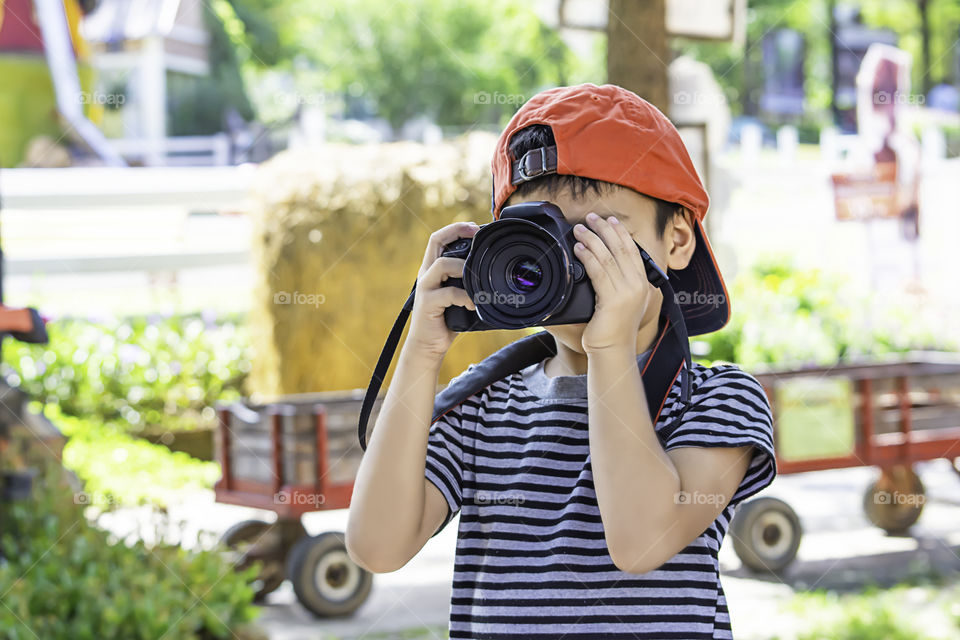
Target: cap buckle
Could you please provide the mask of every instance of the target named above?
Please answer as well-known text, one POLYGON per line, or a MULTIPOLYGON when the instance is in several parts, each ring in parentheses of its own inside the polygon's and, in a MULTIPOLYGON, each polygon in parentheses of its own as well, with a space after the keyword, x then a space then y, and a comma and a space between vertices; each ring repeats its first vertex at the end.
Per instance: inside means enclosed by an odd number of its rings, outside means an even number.
POLYGON ((546 147, 542 147, 527 151, 517 166, 517 172, 520 178, 525 182, 542 175, 548 172, 546 147), (532 169, 536 172, 528 172, 527 165, 531 154, 539 152, 540 160, 540 167, 532 169))

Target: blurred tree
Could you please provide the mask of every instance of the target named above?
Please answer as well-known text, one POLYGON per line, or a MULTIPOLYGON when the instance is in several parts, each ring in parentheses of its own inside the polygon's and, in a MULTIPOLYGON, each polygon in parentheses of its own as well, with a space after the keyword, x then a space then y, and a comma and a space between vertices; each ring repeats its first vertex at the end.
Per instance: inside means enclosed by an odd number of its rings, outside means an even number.
POLYGON ((218 0, 230 4, 242 29, 236 40, 243 45, 247 63, 258 71, 283 67, 295 72, 297 82, 342 98, 346 115, 383 117, 396 132, 405 122, 423 115, 441 125, 501 124, 527 99, 542 88, 568 82, 602 81, 602 64, 574 56, 555 31, 544 25, 528 4, 512 0, 329 0, 321 3, 304 0, 218 0))
POLYGON ((912 80, 913 90, 917 92, 925 91, 938 82, 959 82, 960 78, 955 78, 954 65, 957 59, 957 34, 960 27, 960 2, 951 0, 863 0, 861 7, 864 23, 874 27, 882 27, 894 30, 900 37, 900 47, 911 53, 914 59, 912 80), (925 25, 924 11, 927 17, 925 25))
MULTIPOLYGON (((289 48, 289 42, 282 42, 282 20, 290 18, 289 12, 284 7, 290 3, 283 0, 217 0, 228 5, 232 11, 235 32, 230 34, 258 64, 269 67, 277 65, 293 57, 295 51, 289 48)), ((226 13, 222 7, 219 13, 226 13)))
POLYGON ((337 0, 321 3, 300 1, 297 41, 303 44, 306 53, 324 76, 326 88, 368 103, 377 114, 386 119, 395 130, 414 117, 424 115, 443 125, 499 123, 540 88, 559 83, 564 67, 574 64, 559 36, 541 22, 531 9, 519 3, 500 0, 409 0, 387 3, 376 0, 337 0))
POLYGON ((234 39, 231 35, 231 11, 223 12, 224 5, 222 1, 203 5, 204 19, 210 38, 208 53, 210 76, 202 78, 180 74, 170 74, 168 79, 169 85, 168 99, 170 115, 169 135, 207 135, 225 130, 225 115, 228 110, 234 110, 246 120, 254 119, 254 110, 248 98, 240 67, 241 62, 234 39))
POLYGON ((610 0, 608 10, 608 22, 607 73, 608 81, 628 89, 644 97, 662 111, 668 114, 670 101, 669 94, 667 68, 669 57, 666 28, 666 0, 651 0, 640 3, 630 0, 610 0))

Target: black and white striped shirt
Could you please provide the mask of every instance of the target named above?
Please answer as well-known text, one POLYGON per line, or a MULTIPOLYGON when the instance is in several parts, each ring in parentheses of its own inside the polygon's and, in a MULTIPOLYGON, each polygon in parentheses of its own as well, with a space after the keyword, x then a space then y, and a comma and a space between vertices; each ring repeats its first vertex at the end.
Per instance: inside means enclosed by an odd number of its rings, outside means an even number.
MULTIPOLYGON (((546 377, 541 363, 489 385, 446 414, 430 428, 425 475, 445 496, 450 510, 440 530, 460 511, 450 614, 450 637, 473 639, 559 639, 674 638, 683 640, 732 638, 727 605, 719 577, 718 552, 737 504, 770 484, 776 475, 771 414, 764 390, 754 378, 732 364, 707 368, 694 362, 690 406, 676 426, 670 417, 681 408, 677 377, 654 428, 666 439, 664 448, 755 445, 753 456, 744 478, 728 506, 704 533, 659 568, 641 575, 619 571, 608 554, 592 479, 587 416, 587 376, 546 377)), ((638 356, 641 366, 650 351, 638 356)))

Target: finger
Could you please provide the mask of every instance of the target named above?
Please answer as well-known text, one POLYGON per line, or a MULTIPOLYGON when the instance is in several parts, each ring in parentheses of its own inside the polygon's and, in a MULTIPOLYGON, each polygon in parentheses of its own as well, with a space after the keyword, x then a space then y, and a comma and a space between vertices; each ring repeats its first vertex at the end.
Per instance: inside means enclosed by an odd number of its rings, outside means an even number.
POLYGON ((628 277, 636 274, 636 267, 629 250, 633 247, 634 243, 627 233, 627 243, 616 227, 624 226, 618 221, 614 224, 595 213, 589 213, 587 217, 587 224, 601 239, 610 252, 624 276, 628 277))
POLYGON ((442 313, 447 307, 455 305, 465 307, 470 310, 475 311, 476 305, 464 289, 452 286, 450 287, 443 287, 426 291, 424 295, 424 308, 430 313, 438 315, 442 313))
POLYGON ((594 253, 583 242, 577 242, 574 246, 575 255, 582 264, 597 294, 601 295, 609 293, 615 290, 611 277, 594 253))
POLYGON ((612 284, 623 277, 621 270, 610 250, 596 233, 582 224, 577 224, 574 228, 574 234, 578 241, 585 246, 588 251, 592 254, 597 261, 600 268, 604 270, 612 284))
POLYGON ((418 280, 418 289, 422 284, 423 290, 440 288, 444 280, 452 277, 457 278, 462 277, 465 263, 465 259, 446 256, 442 256, 438 258, 429 266, 418 280))
POLYGON ((607 219, 611 228, 617 233, 620 238, 626 253, 637 274, 646 280, 646 268, 638 246, 626 226, 621 222, 614 215, 607 219))
POLYGON ((426 271, 433 262, 442 255, 445 246, 450 243, 459 238, 465 238, 472 237, 479 230, 479 225, 473 222, 456 222, 441 228, 433 232, 428 241, 421 269, 421 273, 426 271))

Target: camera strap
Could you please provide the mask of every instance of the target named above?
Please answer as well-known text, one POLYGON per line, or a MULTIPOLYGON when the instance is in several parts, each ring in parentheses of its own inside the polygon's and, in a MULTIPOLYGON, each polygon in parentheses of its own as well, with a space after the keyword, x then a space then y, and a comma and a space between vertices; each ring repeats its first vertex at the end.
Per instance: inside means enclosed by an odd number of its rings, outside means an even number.
MULTIPOLYGON (((690 405, 690 380, 692 365, 687 332, 683 316, 668 279, 662 278, 653 283, 663 294, 658 335, 641 374, 651 421, 655 426, 676 378, 682 374, 680 399, 685 406, 671 423, 670 429, 665 428, 657 432, 662 441, 690 405)), ((557 354, 555 339, 546 331, 541 331, 510 343, 482 360, 439 393, 435 398, 431 424, 475 394, 492 384, 529 366, 557 354)), ((368 421, 413 305, 416 288, 415 283, 388 336, 375 367, 362 404, 359 418, 358 435, 361 448, 366 450, 368 421)))

